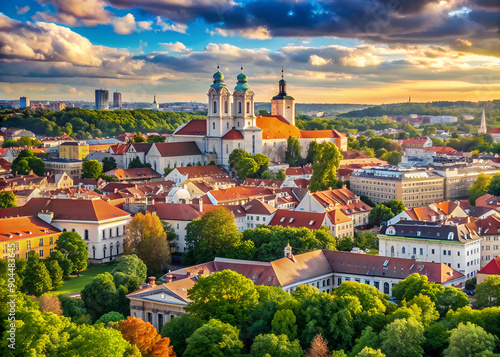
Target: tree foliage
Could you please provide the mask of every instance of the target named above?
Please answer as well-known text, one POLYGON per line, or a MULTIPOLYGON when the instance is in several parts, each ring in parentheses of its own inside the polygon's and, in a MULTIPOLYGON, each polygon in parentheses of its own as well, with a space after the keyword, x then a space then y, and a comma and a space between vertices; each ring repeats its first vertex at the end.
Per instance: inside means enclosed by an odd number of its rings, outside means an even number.
POLYGON ((185 357, 210 357, 214 356, 219 357, 227 357, 240 356, 243 344, 239 339, 239 330, 235 327, 212 318, 208 323, 197 329, 187 340, 187 347, 183 355, 185 357))
POLYGON ((395 216, 391 209, 391 208, 388 207, 381 203, 382 204, 377 204, 370 212, 368 218, 369 224, 380 225, 382 221, 383 222, 387 221, 388 220, 395 216))
POLYGON ((91 178, 98 179, 103 173, 103 166, 99 161, 95 160, 87 160, 89 161, 84 161, 82 164, 82 173, 81 177, 84 178, 91 178))
POLYGON ((477 177, 474 183, 469 189, 469 197, 471 204, 475 204, 475 202, 477 198, 482 196, 487 193, 488 193, 489 187, 492 180, 492 176, 487 175, 483 173, 482 173, 477 176, 477 177))
POLYGON ((298 340, 290 341, 287 335, 283 334, 282 335, 268 334, 260 334, 255 339, 251 347, 250 356, 255 357, 267 356, 272 357, 301 357, 303 353, 298 340))
POLYGON ((174 349, 178 356, 182 356, 187 347, 187 343, 186 341, 195 331, 206 323, 206 321, 196 316, 189 314, 182 314, 182 315, 173 319, 168 322, 162 327, 161 334, 164 337, 169 337, 174 349))
POLYGON ((301 154, 301 148, 299 140, 295 138, 289 137, 287 140, 287 147, 285 153, 285 162, 289 164, 291 166, 296 166, 301 165, 303 160, 301 154))
POLYGON ((86 244, 77 232, 64 232, 59 235, 56 245, 56 249, 58 250, 66 257, 71 261, 74 270, 79 276, 79 273, 87 268, 88 256, 88 252, 86 244))
POLYGON ((134 254, 147 265, 148 275, 160 276, 165 272, 171 262, 170 249, 163 226, 157 215, 137 213, 127 225, 124 243, 124 250, 125 254, 134 254))
POLYGON ((0 209, 4 208, 15 207, 17 206, 17 196, 11 191, 2 191, 4 192, 0 192, 0 209))
POLYGON ((381 344, 381 350, 387 357, 419 357, 423 356, 423 350, 422 345, 425 339, 424 336, 424 329, 421 323, 411 318, 409 319, 398 319, 386 326, 380 335, 382 341, 381 344))
POLYGON ((335 187, 337 180, 337 171, 340 165, 340 162, 343 157, 337 147, 332 142, 324 142, 318 145, 312 164, 313 174, 308 187, 310 191, 314 192, 328 189, 331 187, 335 187))
POLYGON ((107 172, 116 168, 117 166, 117 164, 115 158, 111 157, 105 157, 104 159, 103 157, 102 164, 103 172, 107 172))
POLYGON ((467 324, 460 323, 458 327, 451 331, 449 346, 444 352, 444 357, 457 357, 480 356, 494 356, 493 351, 495 347, 495 337, 487 332, 482 328, 469 322, 465 323, 467 324), (490 355, 486 353, 490 351, 490 355))
POLYGON ((40 259, 37 253, 33 250, 28 252, 28 261, 24 275, 28 277, 28 279, 24 279, 23 286, 23 291, 31 295, 37 296, 37 297, 49 291, 52 287, 52 282, 48 271, 44 263, 40 259))
POLYGON ((28 149, 25 149, 20 152, 16 158, 12 163, 11 172, 24 175, 28 174, 30 170, 33 170, 33 173, 39 176, 44 176, 45 172, 45 164, 40 158, 36 157, 32 151, 28 149))
POLYGON ((480 308, 495 306, 500 306, 500 276, 496 275, 490 275, 481 283, 477 285, 475 290, 476 306, 480 308))
POLYGON ((95 321, 107 312, 113 311, 116 304, 116 300, 117 290, 111 274, 106 272, 95 276, 91 283, 85 286, 81 292, 81 296, 87 311, 95 321))

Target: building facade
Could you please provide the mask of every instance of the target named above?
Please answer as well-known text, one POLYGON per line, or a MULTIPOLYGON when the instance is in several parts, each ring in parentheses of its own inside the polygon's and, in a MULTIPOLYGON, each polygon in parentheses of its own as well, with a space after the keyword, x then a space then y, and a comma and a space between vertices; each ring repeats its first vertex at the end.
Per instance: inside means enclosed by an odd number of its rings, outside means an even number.
POLYGON ((100 89, 96 89, 95 92, 95 106, 96 110, 109 109, 109 94, 108 90, 100 89))
POLYGON ((113 94, 113 107, 121 109, 122 107, 122 94, 116 91, 113 94))
POLYGON ((59 147, 59 159, 65 159, 82 160, 88 156, 90 152, 89 145, 84 142, 69 141, 62 143, 59 147))

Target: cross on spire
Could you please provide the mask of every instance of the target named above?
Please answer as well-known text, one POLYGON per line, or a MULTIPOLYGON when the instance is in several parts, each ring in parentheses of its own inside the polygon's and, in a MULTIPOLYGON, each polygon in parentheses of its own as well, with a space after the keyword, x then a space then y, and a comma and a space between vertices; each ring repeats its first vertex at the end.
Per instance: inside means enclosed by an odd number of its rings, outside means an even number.
POLYGON ((284 65, 282 62, 282 72, 281 70, 282 74, 282 79, 284 79, 284 65))

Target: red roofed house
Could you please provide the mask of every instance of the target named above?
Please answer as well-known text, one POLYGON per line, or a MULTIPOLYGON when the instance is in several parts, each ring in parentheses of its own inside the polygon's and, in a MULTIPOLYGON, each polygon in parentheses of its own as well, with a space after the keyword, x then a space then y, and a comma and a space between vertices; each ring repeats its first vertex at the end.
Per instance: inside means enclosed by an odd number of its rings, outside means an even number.
POLYGON ((500 214, 495 214, 478 221, 478 234, 483 238, 481 241, 481 268, 485 267, 490 261, 490 260, 495 258, 500 257, 500 214))
POLYGON ((172 142, 166 143, 154 143, 148 152, 147 152, 145 160, 152 165, 153 169, 158 172, 163 173, 166 168, 186 167, 188 165, 196 166, 199 163, 205 163, 209 161, 207 156, 202 154, 196 142, 192 141, 180 142, 176 143, 172 142))
POLYGON ((500 275, 500 257, 496 257, 487 263, 482 269, 477 272, 477 284, 483 283, 485 279, 492 275, 500 275))
POLYGON ((319 292, 329 292, 345 281, 360 282, 374 287, 385 294, 392 295, 392 287, 413 273, 424 275, 432 282, 446 286, 460 285, 464 279, 464 275, 442 263, 423 263, 414 259, 394 258, 364 254, 361 260, 359 254, 339 251, 317 250, 306 253, 294 255, 289 245, 284 248, 284 257, 271 262, 251 261, 216 257, 213 261, 172 271, 160 278, 166 283, 156 286, 153 281, 138 290, 127 295, 130 301, 131 316, 140 318, 151 323, 160 331, 164 323, 184 313, 184 309, 191 301, 186 293, 197 282, 199 277, 226 270, 232 270, 253 281, 255 285, 277 286, 289 293, 293 291, 300 285, 306 284, 318 288, 319 292))
POLYGON ((311 142, 332 142, 342 151, 347 150, 347 139, 346 135, 335 130, 301 131, 295 125, 295 107, 294 98, 288 95, 286 91, 286 82, 283 77, 279 82, 279 93, 271 99, 271 115, 255 116, 254 100, 255 94, 247 83, 248 79, 244 73, 238 74, 236 85, 232 93, 224 81, 224 75, 218 70, 213 76, 213 82, 208 91, 208 112, 206 120, 197 119, 177 128, 173 134, 174 142, 191 141, 196 142, 204 154, 209 153, 216 154, 216 163, 227 168, 229 161, 229 156, 234 149, 243 149, 253 155, 259 153, 266 155, 273 162, 283 162, 288 138, 290 137, 298 139, 302 148, 302 155, 305 156, 311 142))
POLYGON ((464 210, 457 202, 444 201, 442 202, 438 202, 432 203, 427 206, 419 207, 408 209, 402 212, 389 220, 388 219, 388 224, 394 224, 402 220, 422 221, 435 222, 457 217, 468 217, 468 214, 464 210))
POLYGON ((500 140, 500 127, 495 127, 497 128, 494 128, 488 133, 492 135, 495 140, 496 141, 500 140))
POLYGON ((344 186, 343 188, 323 191, 319 191, 314 193, 307 193, 295 210, 295 211, 316 212, 327 212, 334 209, 339 209, 348 217, 352 219, 354 226, 360 226, 368 223, 368 215, 372 208, 361 200, 360 198, 344 186))
POLYGON ((104 174, 116 177, 120 181, 142 181, 161 178, 162 177, 159 173, 148 167, 143 168, 123 169, 114 169, 107 172, 104 174))
POLYGON ((0 218, 4 218, 20 216, 35 216, 62 231, 76 231, 86 243, 89 254, 89 261, 101 263, 111 261, 123 252, 124 229, 126 224, 130 221, 130 214, 100 199, 67 199, 33 198, 24 205, 25 206, 0 209, 0 218))
POLYGON ((485 194, 485 195, 478 197, 475 202, 475 205, 479 207, 485 207, 493 209, 500 212, 500 197, 494 196, 490 194, 485 194))
POLYGON ((215 165, 209 165, 205 166, 201 166, 179 167, 176 168, 164 177, 168 180, 173 180, 178 186, 184 182, 189 179, 200 178, 202 179, 211 177, 214 178, 229 178, 230 176, 227 171, 223 170, 219 166, 215 165))

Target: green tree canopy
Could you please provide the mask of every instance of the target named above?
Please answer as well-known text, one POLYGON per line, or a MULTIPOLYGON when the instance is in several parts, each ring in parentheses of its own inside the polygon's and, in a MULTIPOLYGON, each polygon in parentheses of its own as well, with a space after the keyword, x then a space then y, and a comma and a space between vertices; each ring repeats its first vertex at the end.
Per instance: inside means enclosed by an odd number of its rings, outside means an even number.
POLYGON ((35 156, 33 152, 29 149, 25 149, 21 151, 13 162, 11 168, 11 172, 24 175, 28 174, 31 169, 34 173, 39 176, 44 176, 45 172, 45 164, 42 160, 35 156))
POLYGON ((286 335, 290 340, 294 340, 297 336, 297 330, 296 317, 291 309, 284 309, 282 310, 278 310, 274 315, 274 317, 271 323, 272 329, 273 334, 278 335, 286 335))
POLYGON ((229 164, 230 168, 234 170, 238 170, 239 163, 241 159, 246 158, 250 158, 251 156, 249 153, 242 149, 236 149, 231 152, 231 153, 229 157, 229 164))
POLYGON ((148 135, 147 142, 150 143, 162 143, 166 141, 166 137, 161 135, 150 135, 149 137, 148 135))
POLYGON ((484 194, 488 193, 489 187, 493 177, 482 173, 477 176, 477 177, 474 183, 469 189, 469 197, 471 204, 475 204, 475 200, 479 197, 483 196, 484 194))
POLYGON ((289 164, 291 166, 297 166, 301 164, 302 163, 301 148, 299 140, 290 136, 287 140, 287 147, 285 153, 285 162, 289 164))
POLYGON ((390 219, 395 216, 395 215, 390 208, 381 203, 382 204, 377 204, 370 212, 368 218, 369 224, 380 225, 382 221, 383 222, 384 222, 390 219))
POLYGON ((190 314, 182 314, 182 315, 173 319, 168 322, 162 327, 161 334, 164 337, 169 337, 174 349, 178 356, 182 356, 187 347, 187 340, 195 331, 207 322, 198 317, 190 314))
POLYGON ((460 323, 458 327, 452 330, 449 340, 449 347, 444 352, 444 357, 458 357, 481 356, 494 356, 493 351, 495 347, 495 337, 487 332, 482 328, 469 322, 465 323, 467 324, 460 323))
POLYGON ((112 311, 116 300, 117 289, 114 282, 113 277, 110 273, 106 272, 95 276, 91 283, 85 286, 81 292, 81 296, 87 310, 95 321, 96 320, 106 313, 112 311))
POLYGON ((84 161, 82 164, 82 178, 93 178, 97 179, 102 175, 103 171, 103 166, 99 161, 95 160, 87 160, 89 161, 84 161))
POLYGON ((381 340, 381 350, 388 357, 419 357, 423 356, 423 350, 422 345, 425 340, 424 335, 424 329, 421 323, 411 318, 409 319, 398 319, 386 326, 380 334, 381 340))
POLYGON ((238 162, 238 166, 237 173, 239 179, 244 180, 249 177, 257 173, 260 167, 258 163, 251 157, 244 157, 238 162))
POLYGON ((116 265, 113 270, 113 274, 120 272, 125 274, 131 278, 138 285, 145 281, 147 276, 147 267, 141 259, 134 254, 126 255, 121 257, 116 260, 116 265))
POLYGON ((117 167, 117 164, 115 158, 111 157, 105 157, 102 161, 103 172, 107 172, 117 167))
POLYGON ((310 191, 314 192, 328 189, 331 187, 335 187, 337 180, 337 171, 340 165, 340 162, 343 157, 337 147, 332 142, 322 142, 318 147, 312 164, 313 174, 308 187, 310 191))
POLYGON ((492 306, 498 306, 500 303, 500 276, 496 275, 490 275, 480 284, 477 285, 475 291, 476 305, 478 308, 482 308, 492 306))
POLYGON ((259 296, 252 281, 237 273, 229 270, 224 270, 205 277, 200 277, 198 282, 192 288, 188 290, 188 295, 192 302, 185 309, 189 312, 203 319, 215 318, 228 323, 232 323, 245 321, 248 317, 248 313, 257 306, 259 296))
POLYGON ((406 208, 404 202, 400 200, 392 200, 385 202, 382 204, 390 208, 392 212, 395 216, 402 212, 406 210, 406 208))
POLYGON ((500 174, 494 174, 492 178, 488 189, 488 193, 495 196, 500 196, 500 174))
POLYGON ((3 208, 16 207, 17 205, 17 196, 11 191, 2 191, 4 192, 0 192, 0 209, 3 208))
POLYGON ((287 335, 283 334, 279 335, 271 334, 260 334, 255 339, 252 345, 250 353, 250 357, 260 357, 264 356, 275 357, 301 357, 303 353, 298 340, 290 341, 287 335))
POLYGON ((118 312, 114 311, 110 311, 110 312, 104 314, 95 322, 97 323, 95 324, 102 323, 106 325, 110 322, 117 322, 125 319, 124 315, 118 312))
POLYGON ((31 295, 40 296, 44 293, 48 291, 52 288, 52 282, 48 271, 44 263, 40 259, 37 253, 33 250, 28 252, 28 262, 24 273, 25 277, 23 284, 23 290, 27 293, 31 295))
POLYGON ((73 268, 79 276, 79 273, 87 268, 88 254, 87 247, 85 243, 79 234, 75 232, 71 232, 63 232, 58 238, 56 245, 56 249, 58 250, 66 257, 72 262, 73 268))
POLYGON ((51 279, 52 285, 51 283, 53 290, 58 289, 61 285, 62 287, 63 279, 63 271, 59 264, 57 260, 45 260, 45 265, 46 263, 47 270, 51 279))
POLYGON ((197 329, 187 340, 187 347, 183 355, 185 357, 236 357, 241 355, 241 348, 243 347, 243 343, 239 340, 239 330, 235 327, 212 318, 208 323, 197 329))
POLYGON ((432 301, 436 301, 438 297, 445 289, 440 285, 429 282, 427 276, 414 273, 394 286, 392 290, 393 295, 397 300, 402 301, 404 300, 409 301, 419 294, 426 295, 430 297, 432 301))

